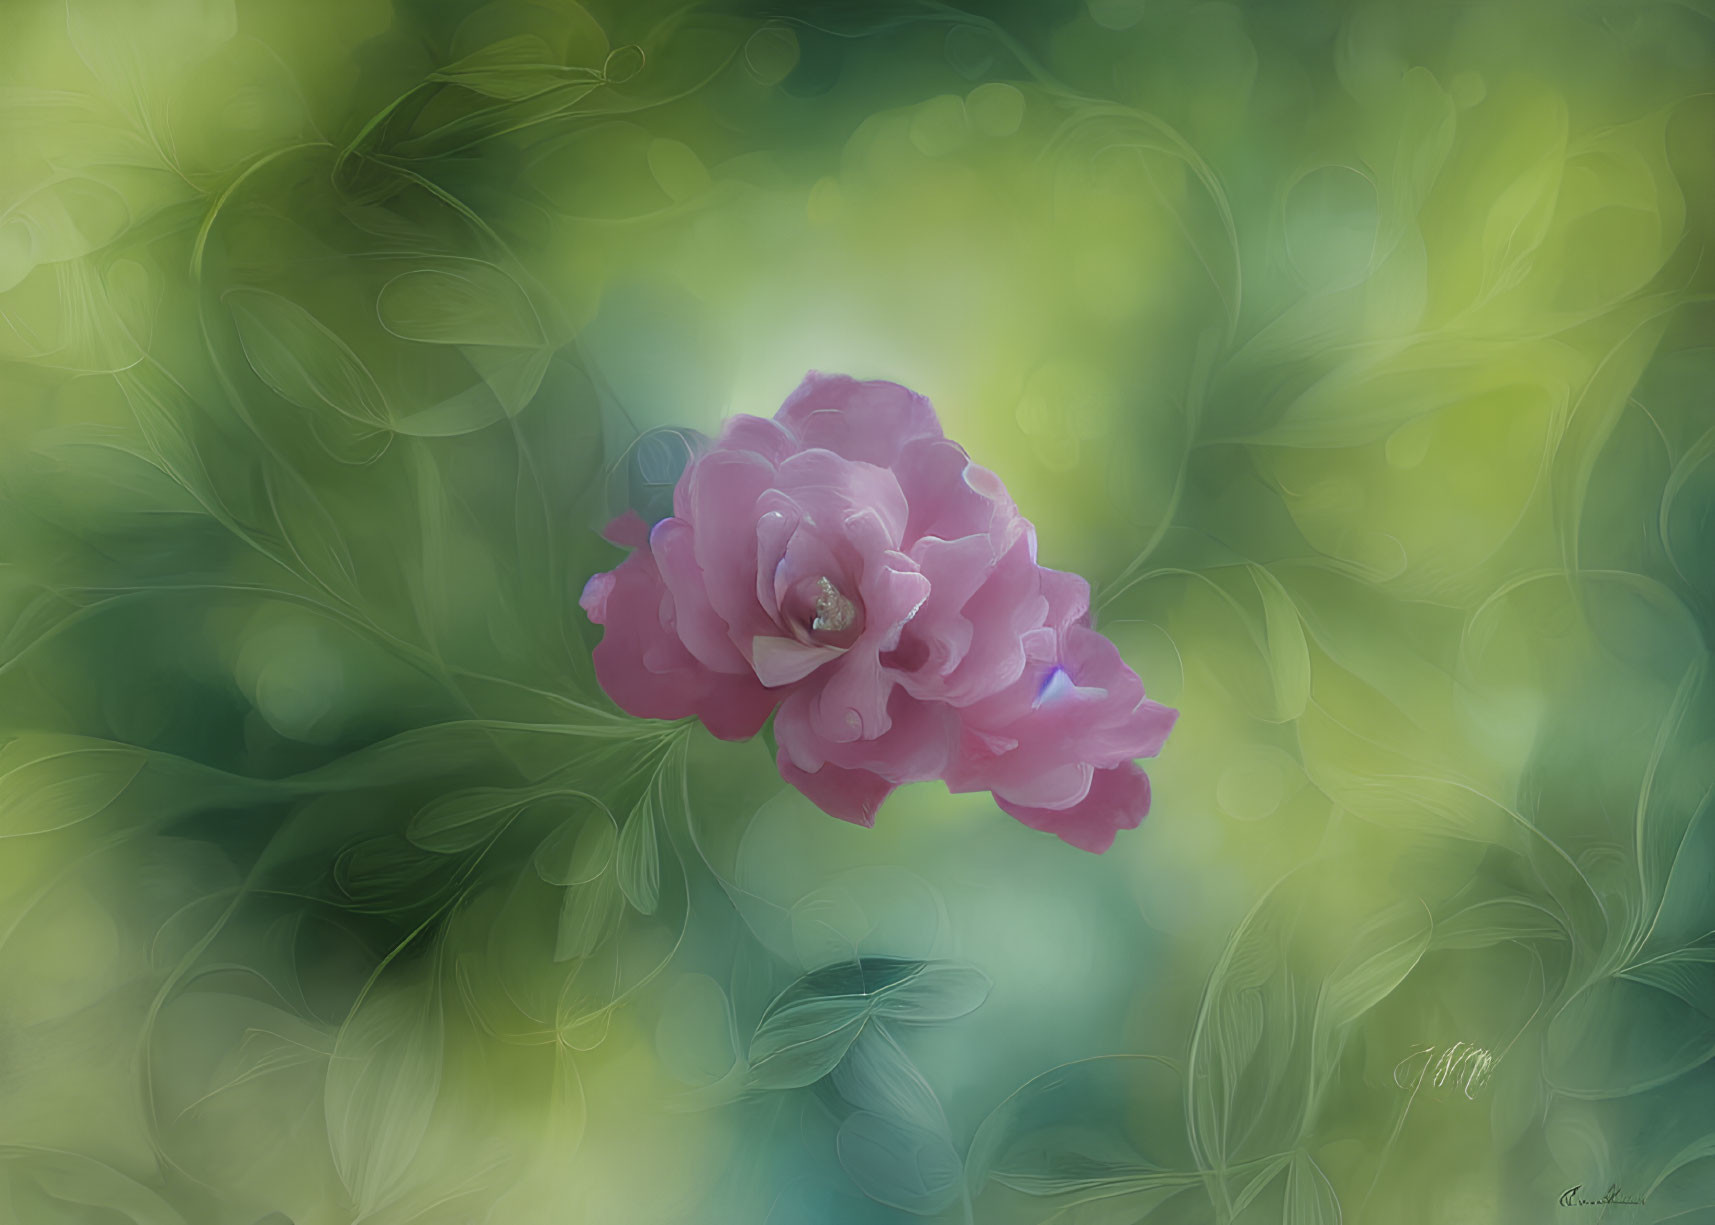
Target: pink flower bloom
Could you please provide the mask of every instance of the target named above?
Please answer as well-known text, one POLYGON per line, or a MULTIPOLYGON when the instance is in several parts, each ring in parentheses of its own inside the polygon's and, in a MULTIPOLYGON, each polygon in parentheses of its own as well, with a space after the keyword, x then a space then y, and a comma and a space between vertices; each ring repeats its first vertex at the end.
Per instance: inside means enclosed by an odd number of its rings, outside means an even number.
POLYGON ((943 435, 929 401, 898 385, 811 373, 771 420, 741 415, 729 420, 716 444, 688 464, 674 491, 673 515, 649 528, 633 513, 613 521, 605 535, 634 551, 617 569, 591 578, 580 602, 593 621, 608 628, 593 657, 599 682, 616 703, 633 715, 666 719, 695 716, 721 739, 748 739, 774 714, 780 773, 829 814, 867 826, 895 785, 940 777, 955 791, 989 790, 1013 817, 1086 850, 1105 851, 1119 829, 1136 828, 1149 808, 1148 780, 1133 759, 1158 753, 1178 713, 1145 698, 1142 684, 1108 640, 1090 628, 1088 585, 1080 577, 1037 565, 1035 534, 999 480, 943 435))

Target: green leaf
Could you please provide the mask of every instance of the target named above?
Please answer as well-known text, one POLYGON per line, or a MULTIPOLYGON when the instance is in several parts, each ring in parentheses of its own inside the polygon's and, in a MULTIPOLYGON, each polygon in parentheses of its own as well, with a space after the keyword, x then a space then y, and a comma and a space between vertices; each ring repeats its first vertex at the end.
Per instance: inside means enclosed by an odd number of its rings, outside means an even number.
POLYGON ((462 114, 418 135, 401 140, 389 149, 390 165, 398 164, 407 177, 426 182, 403 166, 407 161, 430 162, 469 150, 508 134, 540 125, 579 111, 581 103, 604 83, 573 69, 565 81, 555 88, 508 100, 462 114))
POLYGON ((1519 108, 1519 113, 1509 117, 1505 128, 1507 149, 1499 155, 1509 169, 1519 165, 1519 159, 1528 158, 1510 181, 1490 200, 1482 231, 1483 281, 1488 294, 1496 293, 1517 285, 1530 272, 1535 252, 1548 234, 1566 162, 1568 119, 1565 103, 1556 95, 1547 95, 1519 108))
POLYGON ((1243 1181, 1231 1198, 1233 1219, 1241 1219, 1245 1209, 1265 1191, 1292 1162, 1292 1155, 1286 1155, 1266 1161, 1246 1175, 1235 1176, 1243 1181))
POLYGON ((633 809, 620 833, 616 853, 615 869, 619 885, 627 900, 643 915, 653 914, 658 907, 661 868, 652 784, 633 809))
POLYGON ((550 884, 565 886, 579 885, 596 879, 606 873, 613 862, 617 843, 617 830, 613 817, 604 805, 595 804, 585 815, 564 821, 538 845, 532 860, 537 874, 550 884))
POLYGON ((784 1006, 774 1006, 765 1014, 752 1039, 748 1055, 750 1081, 754 1086, 766 1089, 800 1088, 818 1082, 838 1065, 872 1016, 872 1000, 867 996, 806 997, 784 1006))
POLYGON ((359 1003, 339 1033, 328 1071, 325 1099, 326 1124, 335 1167, 363 1215, 372 1212, 397 1193, 425 1138, 441 1087, 444 1039, 442 1005, 432 983, 371 990, 359 1003))
POLYGON ((963 1166, 946 1133, 867 1111, 858 1111, 844 1119, 836 1136, 836 1150, 842 1166, 864 1194, 882 1204, 921 1216, 934 1216, 954 1204, 962 1194, 963 1166))
POLYGON ((1658 968, 1651 963, 1628 969, 1623 975, 1597 981, 1571 998, 1550 1020, 1544 1044, 1544 1079, 1565 1097, 1595 1099, 1629 1096, 1666 1084, 1715 1057, 1715 1019, 1708 1010, 1712 972, 1706 963, 1668 961, 1658 968))
POLYGON ((1408 903, 1383 913, 1362 928, 1349 953, 1324 981, 1318 1005, 1318 1019, 1321 1025, 1333 1030, 1356 1021, 1397 988, 1413 970, 1429 947, 1433 926, 1422 904, 1408 903))
POLYGON ((143 769, 147 755, 132 748, 52 734, 30 733, 16 737, 0 749, 0 838, 25 836, 65 828, 97 816, 116 801, 143 769))
POLYGON ((1650 986, 1674 996, 1715 1021, 1715 947, 1705 945, 1688 947, 1632 965, 1621 973, 1621 977, 1650 986))
POLYGON ((358 566, 342 533, 341 524, 308 483, 297 472, 272 467, 263 473, 263 482, 279 533, 297 568, 311 579, 348 598, 358 591, 358 566))
POLYGON ((480 787, 453 792, 431 801, 413 816, 406 829, 406 837, 420 848, 440 853, 456 853, 470 849, 495 834, 528 799, 514 790, 488 787, 480 787))
POLYGON ((529 298, 518 282, 496 265, 484 261, 443 259, 438 266, 415 269, 393 278, 381 289, 376 308, 384 328, 403 339, 433 344, 460 344, 534 348, 546 343, 542 325, 529 298))
POLYGON ((1476 904, 1465 908, 1435 925, 1433 947, 1437 949, 1482 949, 1506 941, 1522 941, 1568 938, 1564 926, 1542 906, 1521 899, 1507 898, 1476 904))
POLYGON ((1654 1193, 1672 1174, 1689 1164, 1715 1157, 1715 1132, 1711 1132, 1693 1141, 1666 1160, 1660 1171, 1647 1189, 1645 1198, 1654 1193))
POLYGON ((1295 605, 1277 578, 1264 567, 1254 565, 1250 567, 1264 606, 1266 647, 1276 703, 1275 718, 1283 723, 1301 716, 1308 704, 1310 689, 1310 660, 1301 618, 1295 605))
POLYGON ((613 873, 604 870, 595 878, 565 887, 556 934, 554 960, 558 962, 589 957, 611 934, 623 908, 623 901, 613 873))
POLYGON ((602 78, 597 69, 559 64, 547 44, 538 36, 525 34, 504 39, 481 49, 431 75, 430 79, 462 86, 491 97, 512 101, 530 98, 568 84, 598 84, 602 78))
POLYGON ((749 1057, 751 1083, 759 1088, 789 1088, 812 1084, 833 1070, 890 993, 913 981, 925 968, 925 962, 891 958, 864 958, 812 971, 792 983, 765 1011, 751 1042, 749 1057))
POLYGON ((1301 1009, 1285 957, 1291 933, 1290 907, 1278 891, 1294 882, 1289 874, 1263 895, 1234 932, 1210 976, 1193 1034, 1190 1055, 1187 1131, 1198 1165, 1236 1164, 1244 1153, 1276 1152, 1294 1142, 1304 1096, 1311 1090, 1302 1052, 1301 1009))
POLYGON ((967 1184, 973 1197, 990 1178, 1028 1195, 1052 1195, 1098 1191, 1105 1195, 1121 1196, 1201 1183, 1183 1128, 1185 1079, 1175 1063, 1152 1056, 1100 1056, 1054 1067, 1021 1085, 983 1120, 972 1139, 966 1159, 967 1184))
POLYGON ((477 378, 471 384, 431 406, 402 415, 391 427, 400 434, 422 437, 446 437, 467 434, 517 414, 535 398, 553 358, 553 348, 515 349, 468 345, 460 350, 477 378))
POLYGON ((1340 1204, 1331 1184, 1315 1161, 1307 1154, 1301 1152, 1294 1155, 1289 1166, 1283 1217, 1284 1225, 1339 1225, 1341 1218, 1340 1204))
POLYGON ((920 1024, 953 1020, 975 1011, 986 999, 992 987, 991 979, 973 967, 949 963, 931 963, 913 976, 882 994, 877 1003, 877 1015, 892 1020, 920 1024))
POLYGON ((384 913, 406 911, 418 905, 433 889, 432 880, 442 869, 445 862, 413 845, 394 832, 358 841, 338 854, 333 866, 334 882, 343 894, 359 907, 384 913))
POLYGON ((784 991, 774 1005, 778 1007, 804 999, 837 995, 866 996, 879 995, 891 990, 920 974, 927 963, 920 960, 888 957, 865 957, 857 960, 822 967, 800 977, 784 991))
POLYGON ((879 1018, 864 1028, 847 1054, 831 1074, 831 1084, 846 1102, 860 1110, 922 1129, 944 1133, 948 1127, 944 1112, 936 1094, 879 1018))
POLYGON ((256 374, 284 399, 307 411, 320 414, 330 410, 356 423, 382 429, 388 425, 389 413, 385 398, 371 371, 348 345, 301 306, 277 294, 259 288, 232 289, 222 296, 236 324, 243 350, 256 374))
POLYGON ((41 441, 32 449, 54 466, 54 478, 62 481, 75 480, 104 498, 111 498, 114 509, 135 514, 201 514, 202 507, 179 482, 158 462, 122 443, 95 435, 41 441))
POLYGON ((602 70, 602 76, 605 81, 616 84, 624 83, 635 77, 645 66, 645 54, 642 47, 634 44, 625 44, 613 49, 606 58, 602 70))
POLYGON ((64 262, 88 255, 122 236, 133 224, 128 202, 110 186, 92 178, 70 175, 53 179, 19 195, 0 213, 0 291, 12 289, 38 264, 64 262))
POLYGON ((102 1162, 74 1153, 20 1145, 0 1146, 0 1183, 9 1189, 6 1202, 12 1219, 32 1225, 81 1225, 94 1221, 140 1225, 183 1225, 184 1218, 158 1194, 102 1162))

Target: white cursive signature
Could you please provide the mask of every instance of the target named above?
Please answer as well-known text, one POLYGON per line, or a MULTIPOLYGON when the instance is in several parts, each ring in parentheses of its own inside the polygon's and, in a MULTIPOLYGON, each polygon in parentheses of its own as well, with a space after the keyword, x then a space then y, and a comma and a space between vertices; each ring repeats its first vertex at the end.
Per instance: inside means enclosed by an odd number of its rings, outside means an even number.
POLYGON ((1497 1059, 1488 1049, 1461 1041, 1441 1050, 1432 1044, 1416 1049, 1395 1067, 1393 1077, 1399 1087, 1421 1087, 1426 1078, 1437 1088, 1451 1083, 1459 1087, 1467 1098, 1474 1100, 1475 1092, 1491 1079, 1497 1059), (1415 1078, 1407 1071, 1408 1065, 1421 1057, 1424 1061, 1415 1078))

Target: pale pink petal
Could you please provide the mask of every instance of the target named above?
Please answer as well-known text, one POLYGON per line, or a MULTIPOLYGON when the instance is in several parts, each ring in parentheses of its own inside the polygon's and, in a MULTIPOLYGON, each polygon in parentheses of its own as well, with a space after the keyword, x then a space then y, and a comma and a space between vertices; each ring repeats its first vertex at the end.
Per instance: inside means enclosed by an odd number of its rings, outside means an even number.
POLYGON ((738 673, 751 671, 749 661, 733 641, 729 625, 710 607, 704 573, 696 558, 691 524, 677 518, 669 518, 657 523, 651 533, 649 547, 659 565, 662 578, 673 599, 678 635, 690 653, 712 671, 738 673))
POLYGON ((951 539, 978 534, 991 536, 997 557, 1006 550, 1027 525, 1001 481, 971 462, 963 447, 945 438, 920 439, 904 446, 893 469, 911 509, 904 538, 908 545, 929 536, 951 539))
POLYGON ((1018 805, 1048 809, 1064 809, 1082 801, 1088 790, 1096 767, 1081 760, 1025 763, 1015 756, 1004 756, 976 781, 955 775, 958 786, 949 781, 949 789, 958 792, 974 790, 991 790, 996 797, 1018 805))
POLYGON ((889 730, 880 737, 842 742, 828 741, 816 732, 812 715, 816 700, 814 690, 801 688, 791 692, 776 713, 774 728, 779 750, 801 770, 813 772, 828 763, 847 768, 872 770, 897 784, 943 777, 955 751, 960 731, 955 713, 943 704, 917 701, 896 686, 888 702, 889 730))
POLYGON ((801 449, 798 441, 786 427, 775 420, 740 414, 724 420, 717 445, 718 449, 748 451, 777 464, 801 449))
POLYGON ((772 624, 756 597, 758 506, 764 494, 777 483, 775 465, 751 452, 716 450, 690 464, 675 493, 675 518, 693 526, 692 547, 708 606, 724 620, 734 641, 745 642, 772 624))
POLYGON ((985 577, 984 583, 960 609, 960 614, 978 628, 968 651, 946 679, 944 699, 958 705, 968 705, 1015 683, 1023 673, 1026 661, 1025 634, 1043 625, 1050 605, 1040 592, 1040 570, 1030 558, 1026 542, 1019 540, 985 577))
POLYGON ((980 534, 951 540, 930 537, 920 540, 910 553, 929 585, 929 597, 903 631, 894 659, 884 660, 913 695, 927 699, 943 697, 946 677, 967 655, 977 628, 960 610, 986 579, 995 559, 989 537, 980 534))
MULTIPOLYGON (((963 710, 966 730, 959 755, 948 772, 949 786, 956 790, 990 789, 1016 803, 1043 808, 1065 807, 1067 793, 1041 789, 1071 762, 1106 770, 1159 751, 1178 713, 1144 698, 1142 684, 1106 638, 1077 624, 1056 640, 1056 658, 1031 662, 1015 685, 963 710)), ((1035 637, 1054 634, 1045 626, 1035 637)))
POLYGON ((865 636, 871 639, 877 650, 889 651, 897 644, 902 629, 918 612, 931 593, 930 581, 917 570, 915 563, 906 555, 895 552, 885 552, 867 558, 863 578, 859 586, 864 610, 865 636))
POLYGON ((1110 848, 1118 831, 1136 828, 1147 814, 1150 804, 1150 789, 1147 776, 1135 763, 1127 762, 1115 767, 1097 771, 1083 799, 1071 808, 1049 809, 1019 805, 997 797, 998 805, 1010 815, 1029 827, 1051 833, 1074 847, 1099 854, 1110 848))
POLYGON ((885 468, 846 459, 828 450, 809 450, 794 455, 778 466, 779 487, 788 491, 808 519, 831 530, 855 512, 866 512, 878 518, 883 528, 884 547, 898 548, 910 513, 906 498, 894 474, 885 468))
POLYGON ((927 399, 895 383, 877 381, 861 382, 848 377, 811 372, 780 409, 775 418, 794 432, 806 448, 823 448, 850 459, 885 467, 891 466, 905 444, 919 438, 941 437, 940 423, 927 399))
POLYGON ((838 658, 844 653, 841 648, 802 643, 793 638, 775 637, 756 637, 752 644, 752 659, 758 679, 767 688, 778 688, 798 682, 820 667, 838 658))
POLYGON ((886 709, 894 683, 880 664, 878 651, 872 646, 860 645, 846 653, 826 674, 816 699, 811 726, 822 739, 837 744, 861 740, 873 740, 887 732, 891 724, 886 709))
POLYGON ((780 492, 770 490, 756 503, 760 515, 756 530, 756 597, 765 614, 778 626, 785 630, 781 615, 778 579, 788 544, 799 525, 800 519, 796 506, 780 492))
POLYGON ((1040 567, 1042 594, 1048 599, 1050 609, 1047 623, 1062 634, 1074 625, 1089 623, 1090 601, 1090 590, 1088 582, 1081 575, 1040 567))
POLYGON ((615 577, 610 571, 593 575, 587 582, 579 598, 579 604, 593 623, 599 625, 605 624, 607 620, 607 605, 616 581, 615 577))

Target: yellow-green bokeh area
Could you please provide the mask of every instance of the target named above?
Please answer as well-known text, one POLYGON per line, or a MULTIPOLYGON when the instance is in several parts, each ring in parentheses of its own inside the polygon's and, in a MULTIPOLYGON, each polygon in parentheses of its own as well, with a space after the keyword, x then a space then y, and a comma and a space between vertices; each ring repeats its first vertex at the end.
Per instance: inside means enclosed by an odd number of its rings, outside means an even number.
POLYGON ((697 3, 597 0, 11 0, 0 69, 0 1220, 36 1225, 1057 1222, 1085 1225, 1494 1225, 1715 1220, 1715 700, 1707 643, 1715 618, 1714 14, 1706 3, 1078 0, 697 3), (595 687, 580 585, 619 556, 594 529, 644 493, 639 434, 772 410, 809 368, 896 380, 932 396, 949 433, 1004 479, 1039 531, 1041 560, 1091 578, 1100 626, 1181 722, 1152 770, 1154 811, 1101 858, 1075 851, 937 783, 896 792, 870 832, 831 821, 778 781, 767 748, 624 718, 595 687))

